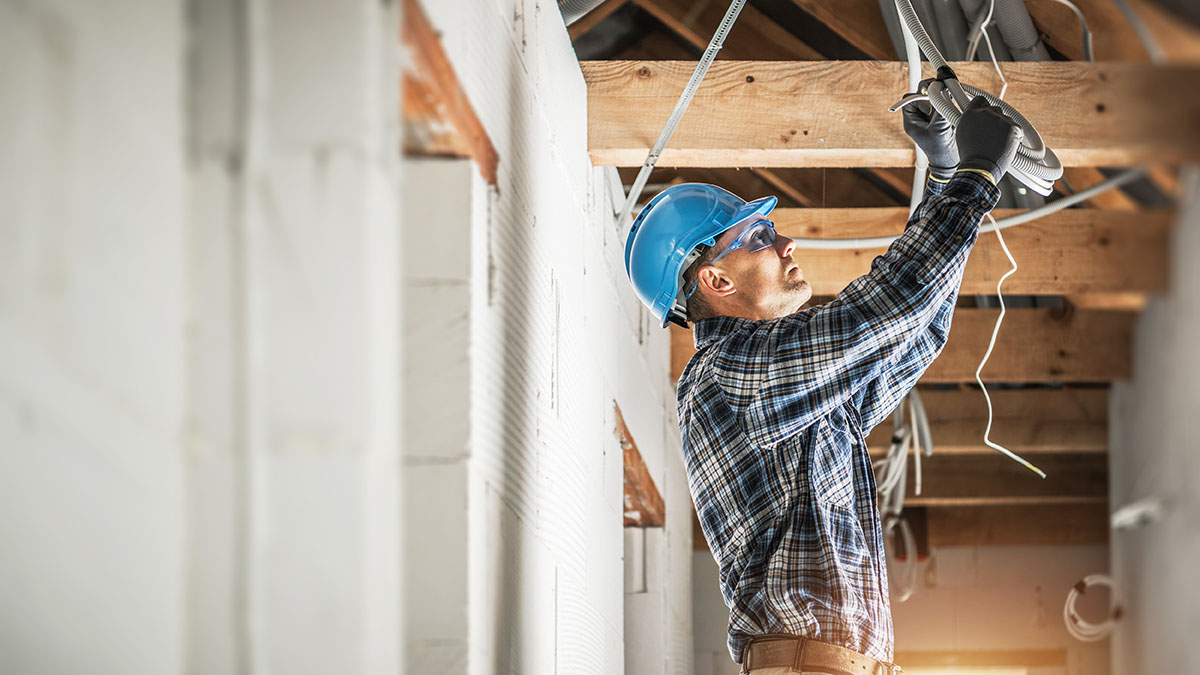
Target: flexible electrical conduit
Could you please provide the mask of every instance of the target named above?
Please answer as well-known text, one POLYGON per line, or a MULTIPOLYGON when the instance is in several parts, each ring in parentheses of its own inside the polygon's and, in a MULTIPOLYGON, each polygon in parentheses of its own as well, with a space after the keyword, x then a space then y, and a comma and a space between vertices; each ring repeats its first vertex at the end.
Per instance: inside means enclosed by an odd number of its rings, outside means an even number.
MULTIPOLYGON (((960 83, 920 22, 910 0, 895 0, 902 21, 909 29, 940 78, 929 85, 928 99, 932 106, 956 128, 963 112, 974 96, 983 96, 990 104, 1000 107, 1004 113, 1017 123, 1023 131, 1023 138, 1009 170, 1014 177, 1042 196, 1048 196, 1052 191, 1053 183, 1062 176, 1062 166, 1056 155, 1045 144, 1034 126, 1012 106, 988 92, 960 83)), ((907 104, 924 97, 907 97, 907 104)))
MULTIPOLYGON (((1091 198, 1109 189, 1117 187, 1145 175, 1147 168, 1139 166, 1096 185, 1066 197, 1052 201, 1040 207, 997 220, 994 225, 988 225, 980 227, 980 234, 1016 226, 1040 218, 1091 198)), ((827 239, 797 238, 793 239, 797 248, 810 249, 839 250, 882 247, 890 246, 900 235, 868 238, 827 239)))

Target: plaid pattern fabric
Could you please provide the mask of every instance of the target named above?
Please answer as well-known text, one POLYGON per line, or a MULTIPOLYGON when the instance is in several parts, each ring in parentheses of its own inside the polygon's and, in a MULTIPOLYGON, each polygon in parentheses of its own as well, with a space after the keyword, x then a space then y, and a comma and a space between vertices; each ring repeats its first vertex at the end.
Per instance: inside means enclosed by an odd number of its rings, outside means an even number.
POLYGON ((757 321, 728 317, 707 318, 694 324, 696 352, 683 371, 677 389, 679 422, 690 489, 707 542, 719 567, 722 594, 730 612, 728 644, 733 661, 740 663, 748 638, 760 634, 785 633, 833 643, 882 661, 893 661, 893 635, 883 541, 873 473, 864 438, 875 425, 892 412, 945 345, 965 263, 984 214, 996 204, 1000 191, 980 175, 961 173, 945 184, 929 180, 926 199, 917 207, 902 236, 872 263, 871 271, 848 285, 832 302, 776 319, 757 321))

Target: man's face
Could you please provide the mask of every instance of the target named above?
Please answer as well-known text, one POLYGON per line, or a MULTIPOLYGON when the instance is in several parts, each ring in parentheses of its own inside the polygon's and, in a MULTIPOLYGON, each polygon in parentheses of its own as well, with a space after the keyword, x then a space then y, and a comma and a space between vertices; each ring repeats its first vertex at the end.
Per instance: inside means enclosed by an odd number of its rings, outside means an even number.
MULTIPOLYGON (((743 305, 761 318, 773 318, 787 315, 799 310, 812 296, 812 289, 802 271, 792 257, 794 242, 790 238, 776 234, 774 245, 755 252, 750 252, 743 248, 736 249, 716 262, 714 266, 726 274, 731 280, 739 298, 728 297, 743 305)), ((757 216, 728 230, 719 237, 716 246, 722 250, 730 245, 745 231, 761 220, 765 220, 764 216, 757 216)))

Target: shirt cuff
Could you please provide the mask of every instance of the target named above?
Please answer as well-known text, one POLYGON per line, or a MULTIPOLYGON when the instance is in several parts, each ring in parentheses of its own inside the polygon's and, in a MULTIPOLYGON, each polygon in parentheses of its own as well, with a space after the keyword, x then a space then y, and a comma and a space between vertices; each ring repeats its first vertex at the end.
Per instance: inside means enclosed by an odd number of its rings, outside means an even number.
POLYGON ((990 180, 979 173, 959 170, 940 193, 946 196, 953 197, 974 205, 981 213, 986 213, 992 210, 999 200, 1001 193, 1000 189, 990 180))

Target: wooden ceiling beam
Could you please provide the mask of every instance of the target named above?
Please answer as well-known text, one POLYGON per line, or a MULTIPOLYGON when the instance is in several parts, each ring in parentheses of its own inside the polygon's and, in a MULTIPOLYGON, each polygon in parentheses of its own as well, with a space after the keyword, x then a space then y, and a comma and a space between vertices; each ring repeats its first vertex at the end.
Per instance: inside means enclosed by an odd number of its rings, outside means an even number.
MULTIPOLYGON (((1154 293, 1166 289, 1168 261, 1167 243, 1173 215, 1165 210, 1132 214, 1120 211, 1068 209, 1004 231, 1005 241, 1019 265, 1018 272, 1004 282, 1004 293, 1043 295, 1104 293, 1154 293)), ((807 209, 778 209, 771 215, 779 232, 787 236, 827 239, 840 239, 899 235, 908 219, 907 208, 807 209)), ((798 249, 794 256, 816 295, 832 295, 841 291, 848 283, 869 271, 873 259, 887 250, 883 247, 839 250, 798 249)), ((995 294, 998 279, 1011 268, 995 234, 981 234, 970 255, 961 288, 963 294, 995 294)), ((999 209, 993 215, 1000 219, 1017 211, 999 209)))
MULTIPOLYGON (((1054 546, 1107 544, 1110 529, 1107 503, 1091 503, 977 506, 973 507, 908 507, 907 510, 922 509, 925 514, 930 545, 935 547, 966 546, 1054 546)), ((693 551, 707 551, 708 547, 698 520, 693 512, 693 551)))
POLYGON ((403 150, 410 155, 467 157, 474 159, 481 174, 489 184, 496 186, 499 156, 460 83, 438 35, 417 0, 405 0, 401 41, 408 55, 402 75, 403 150))
MULTIPOLYGON (((981 376, 986 382, 1101 383, 1127 379, 1131 376, 1132 332, 1136 314, 1110 311, 1066 311, 1042 309, 1014 309, 1008 311, 998 336, 995 348, 981 376)), ((974 373, 986 350, 999 310, 959 308, 955 313, 949 339, 941 354, 931 365, 922 378, 922 383, 974 383, 974 373)), ((672 325, 671 378, 676 380, 695 351, 692 332, 672 325)))
MULTIPOLYGON (((1020 454, 1068 453, 1102 454, 1108 451, 1108 388, 1066 388, 1058 389, 989 390, 994 412, 991 439, 1020 454)), ((943 390, 921 389, 919 393, 930 423, 935 455, 994 455, 996 451, 983 443, 983 434, 988 418, 987 404, 981 390, 943 390)), ((889 450, 894 429, 890 416, 878 425, 866 439, 872 456, 882 456, 889 450)))
POLYGON ((1045 454, 1030 460, 1047 474, 1044 479, 1000 453, 994 451, 990 454, 968 455, 938 454, 922 458, 922 491, 918 495, 915 490, 915 471, 910 453, 908 464, 905 506, 949 506, 972 507, 1008 505, 1071 504, 1102 504, 1107 502, 1107 456, 1100 454, 1045 454))
POLYGON ((614 404, 616 424, 614 434, 623 451, 624 486, 623 493, 624 527, 661 527, 665 525, 665 503, 647 467, 618 406, 614 404))
MULTIPOLYGON (((1148 62, 1149 55, 1133 28, 1115 3, 1110 0, 1074 0, 1086 19, 1093 38, 1094 58, 1098 61, 1148 62)), ((1200 62, 1200 31, 1175 18, 1152 3, 1139 0, 1128 1, 1161 48, 1168 62, 1200 62)), ((1068 7, 1056 2, 1026 2, 1031 17, 1047 43, 1071 60, 1084 60, 1082 30, 1077 17, 1068 7)))
POLYGON ((986 506, 971 508, 926 508, 930 546, 1047 546, 1104 544, 1108 542, 1109 527, 1108 506, 1102 503, 1083 504, 986 506))
POLYGON ((845 40, 873 59, 884 60, 896 60, 897 56, 879 6, 875 0, 838 0, 834 2, 827 0, 791 0, 795 5, 822 22, 845 40))
MULTIPOLYGON (((717 61, 712 68, 659 161, 664 166, 753 166, 900 167, 914 164, 914 150, 897 115, 886 110, 906 88, 905 65, 897 62, 863 61, 825 62, 717 61)), ((1066 166, 1126 166, 1148 161, 1171 164, 1200 159, 1200 134, 1192 133, 1200 116, 1200 66, 1157 67, 1124 63, 1009 63, 1006 72, 1010 85, 1008 101, 1033 121, 1066 166)), ((598 61, 581 63, 589 95, 589 149, 595 165, 636 166, 642 162, 695 67, 693 62, 650 61, 630 62, 598 61)), ((1000 90, 996 75, 986 63, 955 63, 963 80, 985 89, 1000 90)))
MULTIPOLYGON (((819 61, 825 58, 822 54, 769 18, 752 5, 748 4, 743 8, 720 53, 722 59, 775 59, 819 61)), ((640 7, 697 49, 704 51, 723 18, 729 3, 717 2, 694 3, 682 0, 632 0, 640 7)))
POLYGON ((626 5, 630 0, 606 0, 568 27, 570 37, 573 41, 588 32, 613 13, 626 5))

